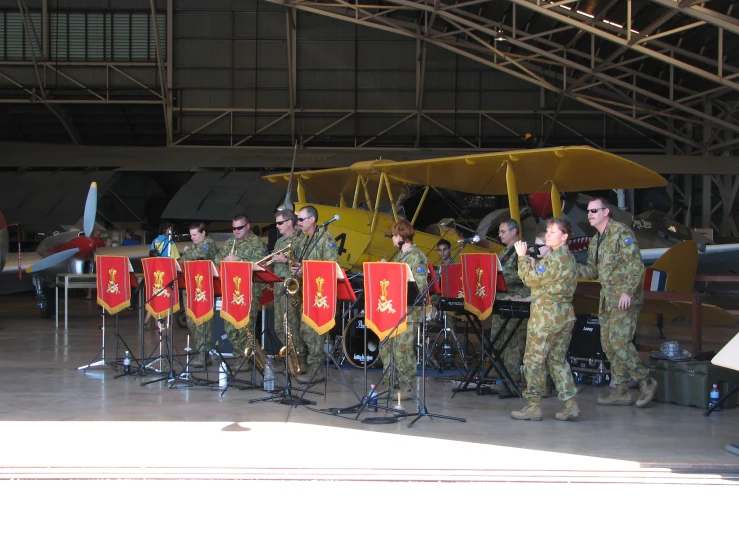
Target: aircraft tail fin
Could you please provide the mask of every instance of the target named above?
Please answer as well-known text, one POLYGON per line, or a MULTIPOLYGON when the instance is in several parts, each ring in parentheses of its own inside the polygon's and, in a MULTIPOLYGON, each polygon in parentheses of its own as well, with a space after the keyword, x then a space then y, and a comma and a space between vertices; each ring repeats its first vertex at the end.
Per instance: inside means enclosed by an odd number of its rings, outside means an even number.
MULTIPOLYGON (((654 271, 666 274, 663 288, 661 290, 676 292, 693 292, 698 263, 698 247, 696 241, 683 241, 676 244, 670 248, 649 267, 654 271)), ((659 279, 662 277, 658 275, 655 278, 659 279)), ((652 277, 656 276, 652 273, 652 277)))

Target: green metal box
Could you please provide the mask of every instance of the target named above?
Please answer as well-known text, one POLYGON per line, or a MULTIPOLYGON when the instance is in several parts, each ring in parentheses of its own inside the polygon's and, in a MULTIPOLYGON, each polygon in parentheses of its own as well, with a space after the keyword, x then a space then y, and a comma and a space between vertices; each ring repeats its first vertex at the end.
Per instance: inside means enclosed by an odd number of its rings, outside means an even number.
MULTIPOLYGON (((728 394, 730 390, 739 384, 739 372, 713 365, 706 361, 674 361, 649 359, 647 363, 652 377, 659 383, 655 399, 660 402, 673 403, 683 406, 692 406, 707 409, 709 400, 709 394, 714 384, 718 384, 721 398, 728 394)), ((737 406, 737 394, 735 393, 722 404, 722 408, 733 408, 737 406)))

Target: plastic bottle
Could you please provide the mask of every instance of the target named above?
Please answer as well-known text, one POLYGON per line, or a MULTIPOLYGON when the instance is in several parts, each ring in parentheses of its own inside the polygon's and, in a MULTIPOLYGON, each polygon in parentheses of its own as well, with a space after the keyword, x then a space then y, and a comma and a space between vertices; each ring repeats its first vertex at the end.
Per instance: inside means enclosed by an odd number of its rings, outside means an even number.
POLYGON ((370 389, 368 397, 368 411, 373 412, 377 412, 378 408, 378 396, 375 387, 374 383, 370 385, 370 389))
POLYGON ((271 364, 272 363, 268 363, 265 368, 264 372, 263 385, 263 389, 269 392, 274 391, 274 370, 271 364))
MULTIPOLYGON (((713 407, 718 403, 720 396, 719 387, 718 389, 718 384, 714 384, 712 389, 709 395, 709 409, 713 407)), ((721 409, 717 407, 713 411, 718 411, 721 409)))
POLYGON ((219 368, 219 387, 228 387, 228 367, 225 362, 221 362, 219 368))
POLYGON ((128 373, 130 373, 130 368, 131 364, 130 353, 129 351, 125 351, 125 354, 123 362, 123 372, 127 374, 128 373))

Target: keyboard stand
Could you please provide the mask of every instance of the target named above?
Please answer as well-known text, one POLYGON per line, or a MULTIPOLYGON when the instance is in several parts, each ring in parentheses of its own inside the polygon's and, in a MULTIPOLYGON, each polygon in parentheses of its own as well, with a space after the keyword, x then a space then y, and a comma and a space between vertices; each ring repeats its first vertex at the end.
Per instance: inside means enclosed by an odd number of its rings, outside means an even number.
POLYGON ((489 339, 484 327, 477 317, 471 314, 465 313, 466 317, 483 345, 481 363, 465 376, 464 380, 455 390, 452 397, 458 392, 476 391, 478 395, 487 394, 497 394, 499 398, 522 397, 522 394, 511 377, 502 359, 502 354, 526 317, 521 314, 516 314, 512 311, 506 311, 502 313, 496 312, 503 318, 503 323, 493 339, 489 339), (505 393, 494 392, 491 387, 502 383, 506 389, 505 393), (488 376, 494 367, 502 378, 495 378, 488 376), (494 346, 500 337, 506 337, 499 349, 494 346), (508 328, 510 332, 505 334, 508 328))

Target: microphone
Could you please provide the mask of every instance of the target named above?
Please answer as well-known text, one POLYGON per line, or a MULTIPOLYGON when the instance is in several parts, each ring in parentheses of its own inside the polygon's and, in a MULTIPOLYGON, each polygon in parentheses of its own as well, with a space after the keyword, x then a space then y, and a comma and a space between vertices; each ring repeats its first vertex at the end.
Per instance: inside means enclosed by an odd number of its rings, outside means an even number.
POLYGON ((322 227, 326 227, 331 223, 340 220, 340 216, 337 214, 338 215, 334 215, 332 218, 321 224, 319 225, 322 227))
POLYGON ((477 243, 481 240, 479 235, 473 235, 475 236, 463 239, 457 241, 457 243, 465 243, 463 244, 477 243))

